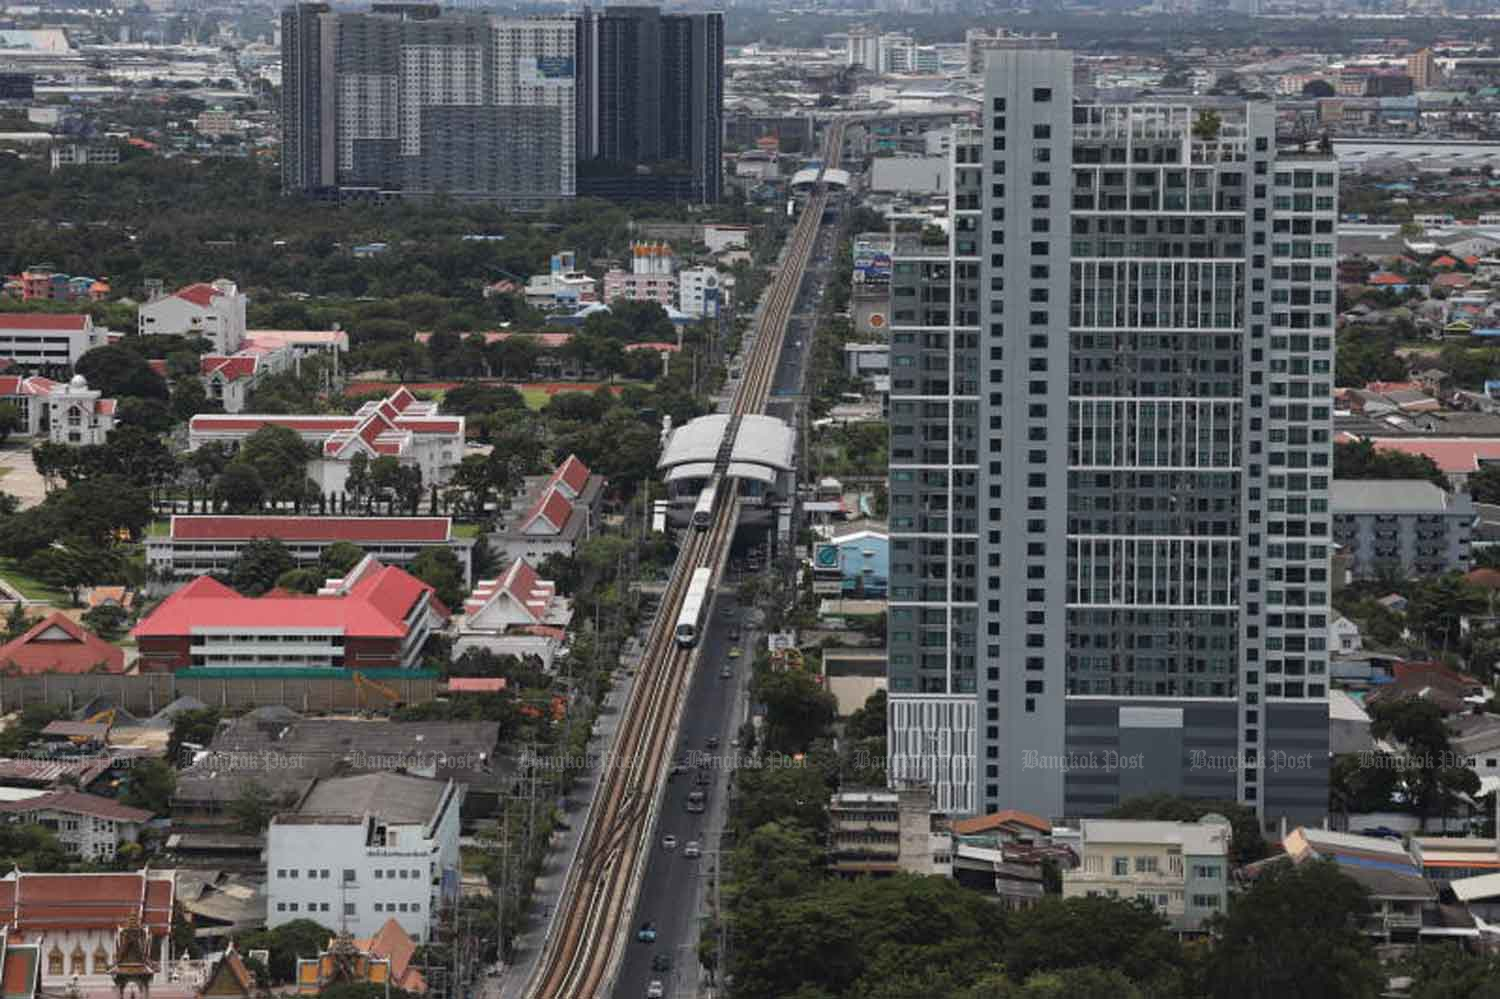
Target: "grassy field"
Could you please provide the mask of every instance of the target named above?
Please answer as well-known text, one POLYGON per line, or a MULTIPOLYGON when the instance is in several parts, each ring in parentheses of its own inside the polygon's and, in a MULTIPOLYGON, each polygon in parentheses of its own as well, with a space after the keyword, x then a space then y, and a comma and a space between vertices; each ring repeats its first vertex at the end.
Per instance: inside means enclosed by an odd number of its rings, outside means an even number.
POLYGON ((170 531, 170 520, 157 520, 150 523, 145 532, 147 537, 167 537, 170 531))
POLYGON ((545 389, 525 387, 520 390, 523 398, 528 408, 534 411, 538 411, 544 408, 552 396, 545 389))
POLYGON ((0 558, 0 576, 19 591, 26 600, 44 601, 59 607, 68 606, 68 594, 40 581, 21 573, 15 561, 9 558, 0 558))
POLYGON ((481 525, 473 523, 455 523, 452 527, 452 532, 455 537, 460 538, 478 538, 481 525))

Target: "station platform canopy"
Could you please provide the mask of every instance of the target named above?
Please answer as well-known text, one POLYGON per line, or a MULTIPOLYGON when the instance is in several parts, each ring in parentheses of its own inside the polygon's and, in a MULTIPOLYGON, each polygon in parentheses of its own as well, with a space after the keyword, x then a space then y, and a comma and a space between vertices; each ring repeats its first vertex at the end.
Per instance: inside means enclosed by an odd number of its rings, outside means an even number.
MULTIPOLYGON (((850 174, 846 171, 836 168, 827 168, 823 173, 823 179, 828 188, 847 189, 850 183, 850 174)), ((790 184, 793 190, 810 188, 817 182, 819 172, 817 168, 806 168, 795 173, 790 184)))
MULTIPOLYGON (((742 416, 726 473, 732 478, 745 478, 771 485, 779 473, 789 472, 794 468, 795 436, 792 428, 778 418, 760 415, 742 416)), ((731 420, 727 414, 712 414, 691 421, 673 430, 669 436, 658 464, 668 483, 685 479, 708 478, 713 474, 731 420)))

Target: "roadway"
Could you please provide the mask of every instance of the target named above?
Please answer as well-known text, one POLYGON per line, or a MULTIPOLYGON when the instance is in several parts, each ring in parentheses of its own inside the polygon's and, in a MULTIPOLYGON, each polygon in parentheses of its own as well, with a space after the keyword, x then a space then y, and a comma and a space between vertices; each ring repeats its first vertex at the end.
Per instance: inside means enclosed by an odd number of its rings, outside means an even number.
MULTIPOLYGON (((700 969, 696 953, 706 893, 712 889, 708 870, 721 862, 709 852, 716 849, 723 826, 728 794, 728 773, 722 765, 706 768, 711 777, 706 814, 696 816, 686 812, 687 795, 693 790, 696 770, 674 778, 667 786, 632 924, 632 943, 623 960, 613 995, 618 999, 643 999, 652 980, 662 981, 667 999, 686 999, 699 996, 700 969), (634 931, 649 920, 659 933, 654 945, 634 941, 634 931), (684 846, 696 839, 706 854, 696 861, 683 857, 684 846), (653 960, 661 954, 672 960, 669 972, 653 971, 653 960), (669 833, 678 839, 676 850, 666 851, 662 842, 669 833)), ((729 660, 729 620, 722 611, 736 607, 733 596, 721 585, 711 611, 713 623, 701 644, 702 654, 696 664, 674 760, 682 760, 685 754, 720 756, 728 754, 742 719, 736 710, 736 689, 748 684, 754 635, 746 627, 741 642, 743 657, 729 660), (733 664, 733 678, 722 680, 719 669, 726 663, 733 664), (718 754, 706 748, 710 736, 721 740, 718 754)), ((797 403, 775 397, 801 394, 804 369, 809 357, 816 317, 837 248, 837 224, 822 225, 782 347, 765 412, 797 426, 797 403)))
POLYGON ((719 830, 715 827, 726 800, 728 770, 723 761, 739 728, 733 710, 737 689, 749 681, 749 656, 730 660, 729 622, 722 610, 738 606, 721 585, 711 609, 712 623, 700 645, 701 651, 690 686, 674 761, 689 760, 689 771, 669 779, 653 837, 653 843, 631 927, 631 937, 613 993, 621 999, 643 999, 651 980, 663 981, 668 999, 697 997, 700 969, 696 954, 700 899, 710 866, 718 866, 715 856, 719 830), (686 809, 688 795, 697 785, 699 773, 708 775, 706 812, 690 815, 686 809), (635 930, 649 920, 659 932, 654 945, 635 941, 635 930), (697 860, 686 858, 684 850, 689 841, 697 841, 705 853, 697 860), (654 971, 652 965, 658 954, 671 959, 671 971, 654 971), (674 850, 665 849, 662 842, 669 833, 679 840, 674 850), (725 680, 719 672, 724 664, 731 664, 733 676, 725 680), (717 751, 707 748, 710 736, 720 740, 717 751))

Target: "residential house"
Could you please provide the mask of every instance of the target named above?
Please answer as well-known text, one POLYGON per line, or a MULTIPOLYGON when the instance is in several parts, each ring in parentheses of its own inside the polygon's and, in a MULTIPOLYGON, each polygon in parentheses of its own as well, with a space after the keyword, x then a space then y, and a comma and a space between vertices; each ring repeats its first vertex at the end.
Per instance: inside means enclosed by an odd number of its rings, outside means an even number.
POLYGON ((954 821, 951 826, 954 836, 981 836, 991 838, 1003 846, 1034 846, 1048 843, 1052 830, 1051 823, 1040 817, 1015 809, 1007 809, 997 812, 954 821))
POLYGON ((85 276, 71 276, 57 272, 50 264, 39 264, 28 267, 16 276, 5 280, 2 295, 28 301, 101 301, 107 298, 111 290, 107 281, 85 276))
POLYGON ((1453 880, 1500 874, 1500 845, 1494 837, 1436 835, 1412 835, 1409 840, 1411 862, 1428 881, 1453 880))
POLYGON ((199 377, 208 399, 221 407, 226 414, 238 414, 247 408, 251 391, 266 377, 289 370, 293 366, 294 355, 291 349, 286 347, 277 348, 248 344, 231 354, 213 353, 203 354, 199 359, 200 368, 199 377))
POLYGON ((342 925, 351 933, 374 937, 388 920, 395 919, 403 931, 423 943, 429 939, 432 921, 442 904, 455 896, 458 881, 460 818, 464 784, 390 772, 315 780, 291 811, 275 816, 267 833, 267 924, 270 929, 303 918, 342 925))
POLYGON ((137 842, 144 827, 153 817, 151 812, 127 806, 112 799, 73 790, 58 790, 41 796, 15 802, 0 802, 0 814, 15 822, 38 825, 50 830, 66 852, 85 861, 104 863, 114 861, 119 844, 137 842))
POLYGON ((455 535, 452 518, 439 517, 173 515, 165 533, 146 536, 147 565, 163 577, 188 578, 227 570, 254 539, 274 539, 282 542, 300 566, 316 566, 327 548, 342 542, 352 543, 387 565, 407 566, 428 549, 445 548, 453 551, 462 566, 466 584, 470 579, 476 538, 455 535))
POLYGON ((148 955, 156 967, 149 980, 152 986, 166 986, 172 955, 170 936, 175 886, 173 871, 148 869, 133 872, 40 874, 13 870, 0 879, 0 924, 9 940, 35 940, 41 947, 40 992, 66 996, 75 985, 84 996, 117 995, 113 974, 121 929, 136 924, 148 935, 148 955))
POLYGON ((1201 933, 1208 918, 1227 912, 1228 863, 1231 829, 1227 819, 1210 814, 1198 822, 1092 819, 1081 820, 1078 868, 1063 873, 1063 894, 1065 898, 1101 895, 1127 899, 1141 899, 1152 905, 1167 921, 1170 928, 1184 934, 1201 933))
POLYGON ((1347 653, 1362 651, 1362 638, 1359 626, 1340 613, 1335 612, 1329 624, 1328 649, 1336 653, 1347 653))
POLYGON ((273 591, 257 599, 243 596, 209 576, 199 577, 167 598, 132 630, 140 650, 139 666, 142 672, 172 672, 199 667, 234 670, 252 668, 296 671, 311 669, 416 669, 428 637, 445 625, 450 612, 437 600, 432 587, 397 568, 384 565, 368 556, 341 579, 331 580, 314 596, 273 591))
POLYGON ((32 370, 43 369, 58 371, 72 367, 83 354, 105 342, 106 330, 95 327, 87 314, 3 313, 0 317, 0 358, 9 360, 19 367, 32 370))
POLYGON ((540 578, 534 568, 523 558, 516 558, 499 578, 480 581, 465 603, 457 625, 453 653, 455 659, 471 648, 484 648, 496 654, 538 658, 544 668, 550 667, 565 638, 566 630, 572 619, 571 603, 558 595, 554 583, 540 578))
POLYGON ((540 564, 549 554, 573 555, 579 542, 591 536, 606 483, 602 476, 595 475, 575 455, 571 455, 548 476, 529 479, 526 488, 504 517, 505 526, 490 535, 491 550, 504 559, 524 558, 533 565, 540 564))
POLYGON ((1416 942, 1423 926, 1423 908, 1437 901, 1436 889, 1424 878, 1422 868, 1398 841, 1299 826, 1283 839, 1284 853, 1248 866, 1244 873, 1251 880, 1268 865, 1288 862, 1296 864, 1326 859, 1337 864, 1341 872, 1361 885, 1368 894, 1371 910, 1363 919, 1361 927, 1365 933, 1383 943, 1416 942))
POLYGON ((168 294, 156 295, 138 308, 138 331, 141 335, 162 334, 204 338, 213 345, 213 353, 229 356, 239 350, 247 332, 246 317, 248 299, 231 280, 219 279, 209 283, 195 283, 168 294))
POLYGON ((1391 680, 1372 690, 1365 698, 1365 706, 1373 706, 1384 701, 1406 697, 1415 697, 1435 703, 1448 715, 1460 714, 1485 699, 1485 689, 1478 680, 1438 662, 1400 662, 1393 663, 1391 680))
POLYGON ((1479 777, 1481 783, 1479 797, 1500 789, 1500 716, 1478 713, 1457 715, 1448 719, 1450 733, 1450 745, 1454 753, 1479 777))
POLYGON ((1345 690, 1333 689, 1329 691, 1329 752, 1335 755, 1370 751, 1374 745, 1370 730, 1372 720, 1359 702, 1345 690))
POLYGON ((23 634, 0 646, 0 673, 31 675, 50 673, 120 673, 124 671, 125 654, 122 648, 104 641, 61 612, 54 612, 27 629, 23 634))
POLYGON ((1454 486, 1460 489, 1465 488, 1468 476, 1484 464, 1500 461, 1500 437, 1433 437, 1408 436, 1404 437, 1371 437, 1371 441, 1377 449, 1399 451, 1409 454, 1424 455, 1431 458, 1454 486))
POLYGON ((1470 540, 1476 517, 1472 498, 1465 492, 1448 493, 1425 480, 1334 480, 1329 498, 1333 517, 1333 538, 1350 556, 1349 568, 1354 578, 1373 579, 1384 571, 1433 575, 1470 568, 1470 540))
POLYGON ((345 932, 329 941, 327 949, 314 958, 298 958, 295 993, 300 996, 317 996, 333 986, 364 983, 378 988, 397 988, 409 994, 424 994, 428 988, 420 969, 412 962, 417 947, 400 923, 391 917, 375 935, 367 939, 355 939, 345 932))
POLYGON ((839 875, 885 875, 901 871, 920 874, 947 874, 952 869, 949 834, 934 830, 930 791, 925 785, 891 790, 848 790, 832 795, 829 808, 830 830, 829 834, 830 870, 839 875))
POLYGON ((424 486, 445 484, 464 455, 465 418, 440 416, 436 403, 419 401, 404 386, 385 399, 366 402, 353 416, 258 415, 254 414, 221 415, 203 414, 192 417, 189 427, 189 451, 213 441, 236 447, 263 426, 288 426, 317 449, 318 457, 309 464, 308 476, 326 494, 345 493, 350 462, 355 454, 364 454, 369 462, 387 456, 396 458, 403 466, 419 469, 424 486))

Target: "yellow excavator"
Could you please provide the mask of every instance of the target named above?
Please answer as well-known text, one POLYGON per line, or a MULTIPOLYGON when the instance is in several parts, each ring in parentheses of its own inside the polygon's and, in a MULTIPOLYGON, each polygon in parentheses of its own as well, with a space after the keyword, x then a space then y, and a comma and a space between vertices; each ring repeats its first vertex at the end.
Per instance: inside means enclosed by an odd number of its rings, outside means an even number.
POLYGON ((352 674, 356 690, 356 707, 366 707, 358 692, 366 690, 372 690, 384 697, 392 708, 401 707, 402 699, 400 692, 390 685, 367 677, 357 671, 352 674))
MULTIPOLYGON (((117 709, 112 707, 99 712, 82 720, 82 724, 102 724, 106 726, 106 736, 109 728, 113 725, 117 709)), ((90 742, 89 737, 83 736, 71 736, 69 741, 81 745, 90 742)))

